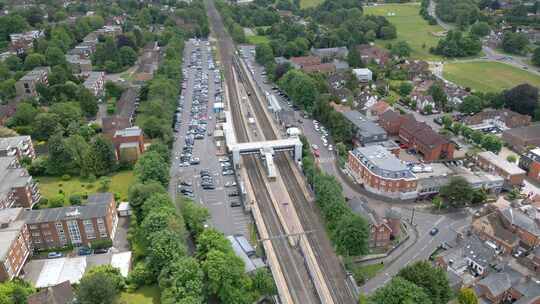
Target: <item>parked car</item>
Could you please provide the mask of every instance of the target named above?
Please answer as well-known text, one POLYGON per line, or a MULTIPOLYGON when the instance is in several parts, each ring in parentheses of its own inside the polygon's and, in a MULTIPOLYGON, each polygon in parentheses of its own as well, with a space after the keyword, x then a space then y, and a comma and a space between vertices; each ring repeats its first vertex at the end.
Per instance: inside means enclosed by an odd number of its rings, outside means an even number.
POLYGON ((223 185, 226 187, 234 187, 238 184, 234 181, 230 182, 227 182, 223 185))
POLYGON ((101 249, 96 249, 94 250, 94 254, 101 254, 108 253, 109 249, 105 248, 99 248, 101 249))
POLYGON ((240 194, 236 191, 235 191, 228 193, 229 198, 230 197, 234 197, 239 195, 240 194))
POLYGON ((47 256, 48 260, 49 259, 61 258, 63 255, 62 253, 58 252, 49 252, 47 256))
POLYGON ((225 172, 224 170, 222 174, 223 176, 234 175, 234 171, 232 170, 226 170, 225 172))
POLYGON ((238 201, 231 201, 230 204, 231 207, 240 207, 241 205, 242 204, 238 201))
POLYGON ((436 228, 434 228, 430 230, 430 234, 431 236, 435 236, 439 231, 439 229, 435 227, 436 228))
POLYGON ((87 247, 80 247, 78 251, 78 255, 82 256, 91 255, 92 253, 92 249, 91 249, 87 247))
POLYGON ((185 186, 191 187, 192 185, 192 183, 188 181, 182 181, 180 184, 180 185, 185 186))

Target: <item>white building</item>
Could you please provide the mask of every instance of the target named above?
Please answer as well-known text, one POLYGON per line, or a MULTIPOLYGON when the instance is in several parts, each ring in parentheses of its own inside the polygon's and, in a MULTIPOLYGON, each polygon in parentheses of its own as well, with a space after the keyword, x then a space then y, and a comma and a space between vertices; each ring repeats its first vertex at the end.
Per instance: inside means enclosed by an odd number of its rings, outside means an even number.
POLYGON ((358 69, 353 69, 352 71, 356 78, 361 82, 368 82, 372 80, 373 76, 373 75, 372 71, 366 68, 360 68, 358 69))

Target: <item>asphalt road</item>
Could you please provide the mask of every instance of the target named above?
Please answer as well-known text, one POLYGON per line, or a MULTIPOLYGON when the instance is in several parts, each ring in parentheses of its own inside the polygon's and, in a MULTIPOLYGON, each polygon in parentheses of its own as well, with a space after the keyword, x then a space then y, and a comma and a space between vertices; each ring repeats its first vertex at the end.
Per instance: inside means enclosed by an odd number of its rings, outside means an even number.
MULTIPOLYGON (((252 221, 249 215, 244 212, 242 208, 229 206, 231 200, 239 201, 239 197, 231 198, 226 195, 237 188, 224 188, 225 183, 235 181, 234 176, 222 176, 220 164, 218 160, 216 145, 212 136, 206 136, 201 140, 195 140, 193 156, 200 158, 200 164, 187 167, 180 167, 179 156, 184 145, 184 140, 187 133, 190 119, 191 104, 196 77, 195 69, 188 67, 192 52, 195 48, 192 42, 187 42, 185 46, 184 60, 186 72, 184 76, 187 81, 187 86, 182 93, 184 97, 184 109, 182 113, 182 124, 179 132, 175 133, 175 140, 173 150, 173 157, 171 169, 171 195, 175 195, 179 181, 187 181, 193 183, 194 196, 193 200, 205 206, 211 214, 211 218, 208 224, 227 235, 241 234, 249 239, 249 225, 252 221), (216 190, 203 190, 200 186, 200 176, 199 172, 202 168, 208 170, 214 175, 216 190)), ((216 121, 212 111, 217 86, 214 81, 216 76, 215 70, 209 70, 207 62, 211 55, 205 44, 201 42, 200 49, 202 57, 203 74, 208 72, 208 98, 207 109, 208 117, 207 134, 212 134, 215 129, 216 121)))

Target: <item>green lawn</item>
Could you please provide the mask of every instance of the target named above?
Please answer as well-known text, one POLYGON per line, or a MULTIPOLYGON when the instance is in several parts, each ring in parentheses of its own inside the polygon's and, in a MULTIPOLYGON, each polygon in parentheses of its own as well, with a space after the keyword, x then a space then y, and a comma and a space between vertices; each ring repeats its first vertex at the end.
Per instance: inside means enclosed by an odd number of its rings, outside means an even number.
POLYGON ((503 63, 495 62, 479 62, 453 63, 445 64, 443 74, 444 78, 457 84, 465 87, 469 87, 475 90, 482 91, 490 91, 497 92, 503 89, 512 87, 519 84, 527 82, 535 86, 540 86, 540 76, 531 73, 525 70, 514 67, 503 63))
MULTIPOLYGON (((58 191, 62 190, 66 198, 66 202, 70 195, 78 193, 81 194, 91 194, 99 191, 100 185, 98 180, 92 183, 89 182, 78 177, 72 177, 69 181, 64 181, 58 177, 40 177, 35 179, 39 182, 39 188, 42 196, 50 199, 61 193, 58 191)), ((111 176, 112 180, 108 191, 120 194, 122 200, 127 200, 128 186, 134 182, 134 176, 132 171, 121 171, 111 176)))
POLYGON ((372 278, 377 275, 377 273, 381 271, 384 267, 384 265, 379 263, 375 264, 362 266, 355 267, 353 271, 353 275, 358 284, 362 284, 366 281, 372 278))
POLYGON ((386 44, 402 40, 408 42, 413 51, 411 55, 416 58, 427 60, 435 60, 440 59, 440 57, 429 53, 429 48, 437 45, 439 38, 433 34, 444 32, 443 28, 437 25, 430 25, 419 15, 420 5, 408 3, 406 4, 395 4, 374 6, 364 7, 365 14, 385 16, 390 22, 396 26, 398 37, 394 40, 379 40, 375 43, 383 48, 386 44), (394 13, 394 16, 389 16, 389 13, 394 13))
POLYGON ((300 8, 302 9, 316 6, 322 3, 324 1, 322 0, 300 0, 300 8))
POLYGON ((268 43, 269 41, 268 37, 259 35, 250 35, 252 36, 247 36, 248 43, 254 45, 264 43, 268 43))
POLYGON ((160 304, 160 291, 157 285, 153 285, 151 286, 145 286, 140 288, 134 292, 130 293, 128 292, 124 292, 120 294, 119 298, 116 299, 115 304, 160 304))

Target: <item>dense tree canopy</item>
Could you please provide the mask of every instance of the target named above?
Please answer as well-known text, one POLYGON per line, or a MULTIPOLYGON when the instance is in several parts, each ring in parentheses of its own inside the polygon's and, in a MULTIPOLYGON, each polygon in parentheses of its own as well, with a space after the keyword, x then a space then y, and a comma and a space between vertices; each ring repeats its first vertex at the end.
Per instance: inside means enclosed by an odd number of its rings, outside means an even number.
POLYGON ((442 268, 432 266, 428 261, 420 261, 402 268, 397 275, 416 285, 422 287, 433 303, 446 303, 450 300, 452 293, 446 273, 442 268))
POLYGON ((437 302, 432 302, 428 295, 425 292, 423 288, 417 286, 413 283, 406 280, 400 277, 396 277, 384 286, 377 289, 369 298, 368 303, 373 304, 408 304, 412 303, 419 304, 424 304, 439 303, 437 302))

